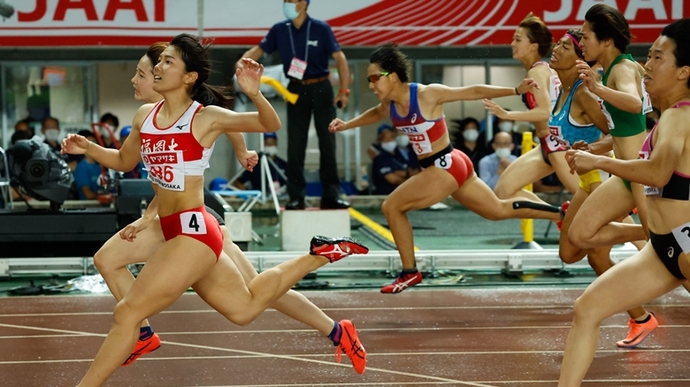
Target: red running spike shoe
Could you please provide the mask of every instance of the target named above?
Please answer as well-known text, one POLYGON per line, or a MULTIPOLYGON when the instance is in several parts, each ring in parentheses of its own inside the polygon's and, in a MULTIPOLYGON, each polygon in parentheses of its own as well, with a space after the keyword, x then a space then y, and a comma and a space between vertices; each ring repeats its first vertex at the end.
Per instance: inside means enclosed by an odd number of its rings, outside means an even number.
POLYGON ((393 283, 385 286, 381 288, 381 293, 398 293, 403 291, 409 287, 413 286, 422 282, 422 274, 419 272, 413 273, 409 273, 401 272, 393 283))
POLYGON ((364 254, 368 253, 369 249, 359 242, 349 237, 344 237, 330 238, 317 235, 311 239, 310 254, 315 255, 320 255, 325 257, 332 263, 353 254, 364 254))

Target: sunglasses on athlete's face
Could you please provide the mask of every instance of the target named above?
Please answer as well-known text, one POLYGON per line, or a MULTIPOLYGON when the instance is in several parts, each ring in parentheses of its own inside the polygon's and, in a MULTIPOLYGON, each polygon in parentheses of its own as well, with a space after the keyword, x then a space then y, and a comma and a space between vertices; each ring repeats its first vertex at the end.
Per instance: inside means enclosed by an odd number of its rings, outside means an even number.
POLYGON ((381 72, 381 73, 369 75, 367 77, 368 82, 372 83, 376 83, 377 81, 383 77, 387 76, 391 73, 389 72, 381 72))

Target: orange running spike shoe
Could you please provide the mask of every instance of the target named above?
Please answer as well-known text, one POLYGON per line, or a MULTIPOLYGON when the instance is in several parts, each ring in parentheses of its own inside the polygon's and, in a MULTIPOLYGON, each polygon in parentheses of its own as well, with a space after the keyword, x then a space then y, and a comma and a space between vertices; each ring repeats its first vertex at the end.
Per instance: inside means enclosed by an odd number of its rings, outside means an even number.
POLYGON ((339 323, 342 330, 342 334, 336 350, 336 359, 338 363, 340 363, 341 357, 341 351, 345 353, 350 359, 354 368, 358 374, 363 374, 366 366, 366 351, 360 341, 354 324, 348 320, 341 320, 339 323))
POLYGON ((626 338, 617 342, 617 346, 623 348, 635 348, 658 326, 658 322, 653 313, 650 313, 650 317, 648 321, 640 324, 631 318, 628 323, 630 329, 626 338))
POLYGON ((131 364, 140 357, 144 355, 152 352, 156 350, 160 347, 161 343, 159 336, 155 332, 148 339, 142 340, 138 340, 133 351, 130 356, 123 364, 123 366, 127 366, 131 364))

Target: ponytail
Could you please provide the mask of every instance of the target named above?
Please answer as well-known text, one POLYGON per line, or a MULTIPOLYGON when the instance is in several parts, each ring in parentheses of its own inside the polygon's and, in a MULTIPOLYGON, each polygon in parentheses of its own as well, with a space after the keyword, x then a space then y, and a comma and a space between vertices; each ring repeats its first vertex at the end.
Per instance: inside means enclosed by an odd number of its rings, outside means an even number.
POLYGON ((215 86, 209 85, 203 82, 194 85, 191 94, 191 98, 205 106, 217 106, 229 109, 233 109, 235 100, 233 96, 233 87, 229 86, 225 87, 221 86, 215 86))

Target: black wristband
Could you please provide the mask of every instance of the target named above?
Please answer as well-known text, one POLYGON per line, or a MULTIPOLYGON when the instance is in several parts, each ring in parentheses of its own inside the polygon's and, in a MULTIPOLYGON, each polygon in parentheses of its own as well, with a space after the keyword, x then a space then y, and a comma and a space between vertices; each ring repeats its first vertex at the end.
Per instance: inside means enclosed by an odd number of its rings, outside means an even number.
POLYGON ((516 95, 520 95, 519 90, 518 92, 518 87, 515 87, 515 93, 516 95))

